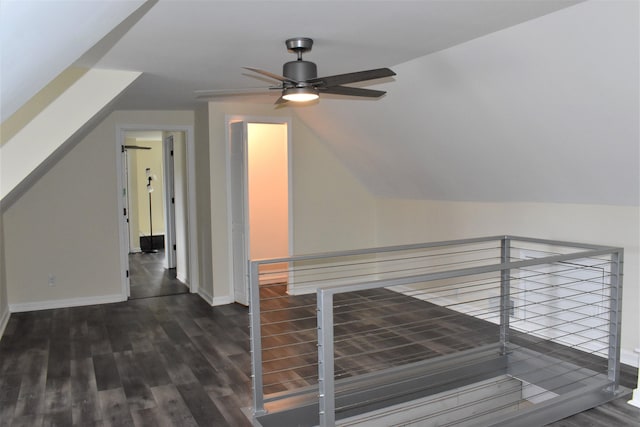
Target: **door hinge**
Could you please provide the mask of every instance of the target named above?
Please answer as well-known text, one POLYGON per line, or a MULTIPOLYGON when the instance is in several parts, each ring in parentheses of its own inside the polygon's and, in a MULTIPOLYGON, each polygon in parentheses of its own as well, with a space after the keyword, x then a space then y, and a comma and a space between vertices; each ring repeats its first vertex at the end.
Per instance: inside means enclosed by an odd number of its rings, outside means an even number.
POLYGON ((170 152, 171 157, 172 156, 174 155, 174 151, 172 149, 170 152))
POLYGON ((121 145, 121 152, 123 152, 124 154, 125 150, 125 146, 123 145, 121 145))
POLYGON ((173 245, 173 249, 175 252, 176 248, 176 244, 173 245))
POLYGON ((126 277, 129 278, 129 270, 126 270, 126 277))
POLYGON ((175 204, 175 199, 173 196, 171 199, 171 203, 174 204, 175 204))
POLYGON ((123 215, 126 216, 127 216, 127 209, 125 208, 123 208, 123 215))

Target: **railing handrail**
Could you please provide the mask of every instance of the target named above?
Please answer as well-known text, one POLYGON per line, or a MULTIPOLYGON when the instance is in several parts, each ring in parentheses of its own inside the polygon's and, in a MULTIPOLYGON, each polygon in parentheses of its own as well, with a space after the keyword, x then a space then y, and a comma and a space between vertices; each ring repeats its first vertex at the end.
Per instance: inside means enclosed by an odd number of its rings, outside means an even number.
POLYGON ((263 264, 303 261, 318 259, 326 259, 359 255, 365 255, 379 253, 393 252, 417 249, 421 249, 435 247, 441 247, 488 242, 505 238, 505 236, 492 236, 486 237, 453 240, 413 244, 384 246, 378 247, 327 252, 296 255, 290 257, 272 258, 250 260, 252 263, 263 264))
MULTIPOLYGON (((322 269, 324 260, 341 263, 340 258, 370 256, 377 263, 400 260, 407 257, 403 252, 422 250, 435 256, 446 255, 456 248, 471 245, 469 251, 498 250, 496 257, 474 260, 471 267, 462 267, 466 261, 461 261, 452 269, 442 269, 442 266, 427 265, 415 271, 382 271, 374 270, 356 279, 337 284, 334 277, 318 277, 310 282, 305 282, 305 286, 316 288, 318 321, 318 349, 325 354, 318 360, 318 389, 320 393, 321 408, 327 410, 320 425, 330 425, 335 416, 334 402, 330 401, 333 390, 333 313, 332 302, 334 295, 338 294, 407 285, 499 272, 501 277, 500 308, 501 344, 505 355, 507 351, 509 325, 510 287, 511 271, 539 265, 548 265, 573 260, 611 256, 611 282, 613 305, 611 306, 609 360, 609 377, 617 388, 620 345, 620 316, 623 248, 619 247, 508 235, 493 236, 338 251, 298 255, 278 258, 249 260, 251 346, 253 373, 253 383, 254 411, 256 415, 265 414, 265 396, 263 392, 261 326, 260 267, 265 265, 289 263, 289 279, 292 280, 299 267, 306 267, 306 263, 297 266, 293 263, 307 261, 320 261, 314 269, 322 269), (525 256, 524 250, 531 250, 536 258, 525 256), (511 249, 518 251, 512 261, 511 249), (377 258, 376 254, 388 254, 377 258), (517 245, 518 242, 531 244, 517 245)), ((346 260, 350 263, 358 263, 352 260, 346 260)))
POLYGON ((295 255, 289 257, 269 258, 257 259, 251 260, 252 263, 263 264, 269 264, 324 259, 381 253, 405 251, 408 250, 453 246, 495 241, 499 242, 503 239, 509 239, 512 241, 520 241, 533 243, 548 244, 554 246, 558 246, 588 249, 601 249, 616 250, 621 248, 610 246, 579 243, 558 240, 542 239, 510 235, 498 235, 493 236, 452 240, 412 244, 383 246, 378 247, 315 253, 295 255))
POLYGON ((611 248, 598 249, 567 254, 544 257, 527 260, 492 264, 485 266, 479 266, 417 275, 405 276, 398 278, 371 280, 355 284, 343 284, 323 287, 318 289, 318 291, 326 291, 334 294, 368 290, 384 287, 404 285, 414 283, 447 279, 512 269, 517 269, 539 264, 546 264, 574 259, 587 258, 610 254, 623 250, 620 248, 611 248))
MULTIPOLYGON (((595 249, 517 261, 509 261, 510 246, 513 238, 506 236, 502 238, 501 262, 487 265, 395 278, 374 280, 353 284, 344 284, 317 288, 318 364, 319 418, 321 427, 334 426, 336 421, 334 363, 334 313, 333 308, 334 296, 338 294, 447 279, 501 271, 501 300, 500 338, 503 355, 509 352, 509 315, 508 308, 510 287, 509 283, 511 270, 542 264, 550 264, 575 259, 591 258, 608 254, 621 261, 623 248, 599 246, 595 249)), ((610 323, 610 333, 608 367, 608 378, 613 382, 609 389, 614 392, 619 382, 620 318, 618 317, 610 323)), ((619 277, 615 278, 617 284, 612 287, 613 292, 619 293, 619 277)), ((618 307, 613 310, 616 315, 619 311, 621 302, 619 298, 615 298, 618 307)), ((591 245, 578 244, 568 247, 592 248, 591 245)), ((539 239, 524 238, 519 240, 540 243, 539 239)), ((556 242, 554 246, 567 246, 561 243, 556 242)), ((620 271, 613 273, 618 277, 620 271)))

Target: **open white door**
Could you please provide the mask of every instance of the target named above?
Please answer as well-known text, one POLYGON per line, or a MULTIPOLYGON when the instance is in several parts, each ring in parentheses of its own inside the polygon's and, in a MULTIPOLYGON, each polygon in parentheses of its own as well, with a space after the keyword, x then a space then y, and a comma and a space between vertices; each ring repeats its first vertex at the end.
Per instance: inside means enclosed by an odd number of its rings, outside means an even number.
POLYGON ((165 192, 164 196, 165 204, 165 268, 176 268, 176 234, 175 211, 175 192, 174 149, 174 139, 173 135, 168 135, 163 142, 163 150, 164 188, 165 192))
POLYGON ((230 145, 229 149, 230 157, 230 175, 232 232, 232 253, 234 301, 244 305, 248 305, 248 253, 247 249, 248 223, 246 216, 247 196, 246 171, 247 160, 246 155, 247 122, 230 123, 230 145))
POLYGON ((129 244, 129 253, 134 252, 134 247, 132 244, 132 236, 130 220, 130 197, 129 190, 130 186, 129 165, 129 155, 126 149, 123 146, 121 159, 122 163, 123 177, 122 200, 124 207, 124 211, 123 211, 128 244, 129 244))
POLYGON ((120 144, 118 148, 120 149, 120 162, 118 165, 118 184, 121 189, 121 196, 122 216, 119 217, 121 223, 119 227, 121 235, 120 242, 120 256, 123 269, 122 286, 123 297, 128 298, 130 295, 130 282, 128 254, 130 250, 129 208, 128 179, 128 156, 123 144, 120 144))

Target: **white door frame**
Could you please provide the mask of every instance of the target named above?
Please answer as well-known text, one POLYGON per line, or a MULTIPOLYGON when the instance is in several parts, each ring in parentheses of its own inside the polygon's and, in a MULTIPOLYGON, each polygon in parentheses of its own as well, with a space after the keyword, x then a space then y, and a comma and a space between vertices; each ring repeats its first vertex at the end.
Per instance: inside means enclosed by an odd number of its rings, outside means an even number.
POLYGON ((231 273, 233 289, 232 300, 244 305, 249 305, 248 265, 247 261, 250 257, 249 245, 250 225, 248 218, 248 183, 247 174, 248 154, 247 150, 248 130, 248 123, 243 121, 229 123, 229 153, 230 165, 229 170, 230 176, 229 183, 230 189, 228 193, 229 197, 231 217, 231 261, 232 268, 231 273))
MULTIPOLYGON (((145 125, 118 125, 116 127, 116 144, 115 144, 117 160, 116 164, 117 188, 120 193, 125 186, 122 157, 122 147, 125 143, 125 134, 129 131, 136 131, 149 130, 171 132, 171 131, 184 132, 185 136, 186 156, 187 205, 188 237, 188 281, 187 285, 192 293, 197 293, 199 289, 199 274, 196 217, 197 212, 196 207, 195 147, 194 132, 193 126, 145 125)), ((120 240, 121 292, 122 300, 126 300, 130 295, 130 284, 128 275, 129 267, 128 255, 129 249, 128 230, 124 214, 124 204, 122 194, 118 197, 117 216, 120 240)))
MULTIPOLYGON (((235 301, 233 253, 232 218, 232 199, 233 193, 231 190, 231 164, 230 145, 231 141, 230 128, 231 123, 239 122, 254 123, 277 124, 286 124, 287 128, 288 186, 288 235, 289 257, 294 253, 294 232, 293 199, 292 195, 293 191, 292 154, 292 117, 237 115, 225 115, 225 134, 226 178, 227 200, 227 236, 228 246, 227 250, 228 258, 228 267, 230 274, 229 293, 231 301, 235 301)), ((246 162, 248 150, 247 138, 245 136, 245 145, 244 150, 245 154, 244 169, 243 173, 246 183, 248 179, 247 162, 246 162)), ((245 235, 248 240, 248 207, 245 200, 244 218, 245 226, 245 235)), ((243 261, 248 264, 248 252, 249 248, 247 246, 247 258, 243 261)), ((245 282, 249 285, 247 276, 245 282)), ((247 295, 249 295, 249 289, 246 289, 247 295)))
POLYGON ((121 194, 123 206, 123 214, 125 218, 127 238, 129 243, 128 248, 130 253, 134 248, 131 247, 131 233, 129 217, 130 217, 130 205, 131 207, 129 189, 131 186, 131 179, 129 173, 130 166, 129 163, 129 156, 126 149, 121 151, 121 160, 123 171, 122 170, 123 178, 123 188, 126 188, 126 194, 121 194))

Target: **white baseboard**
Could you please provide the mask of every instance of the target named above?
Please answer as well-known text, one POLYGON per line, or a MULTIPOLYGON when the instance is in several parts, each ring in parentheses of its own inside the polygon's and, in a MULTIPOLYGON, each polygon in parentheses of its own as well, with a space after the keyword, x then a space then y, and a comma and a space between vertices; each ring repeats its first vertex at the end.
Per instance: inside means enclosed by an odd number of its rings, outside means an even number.
POLYGON ((187 277, 183 274, 178 274, 180 275, 176 275, 176 278, 180 281, 185 284, 189 287, 188 281, 187 277))
POLYGON ((292 296, 296 296, 309 294, 316 293, 318 288, 313 286, 306 287, 302 287, 300 286, 296 287, 291 285, 289 285, 287 291, 288 294, 292 296))
POLYGON ((9 320, 10 314, 10 312, 9 307, 5 307, 4 311, 0 317, 0 339, 3 335, 9 320))
POLYGON ((213 298, 211 305, 214 306, 225 305, 234 303, 234 301, 233 297, 229 296, 226 296, 222 297, 217 297, 213 298))
POLYGON ((200 288, 197 292, 206 302, 212 306, 218 306, 223 305, 230 304, 234 302, 233 296, 214 297, 204 290, 205 289, 200 288))
POLYGON ((42 301, 25 303, 11 304, 9 306, 10 312, 21 312, 42 310, 73 307, 80 306, 94 305, 112 303, 126 301, 127 298, 122 296, 122 294, 117 294, 113 295, 108 295, 92 297, 84 297, 68 299, 42 301))
POLYGON ((312 284, 300 285, 295 282, 295 280, 290 280, 287 286, 287 291, 289 295, 295 296, 316 293, 318 289, 333 287, 355 285, 360 283, 352 277, 346 278, 335 278, 325 279, 309 282, 312 284))
POLYGON ((197 291, 198 295, 210 305, 213 305, 213 300, 214 300, 213 296, 209 294, 206 290, 201 287, 197 291))

